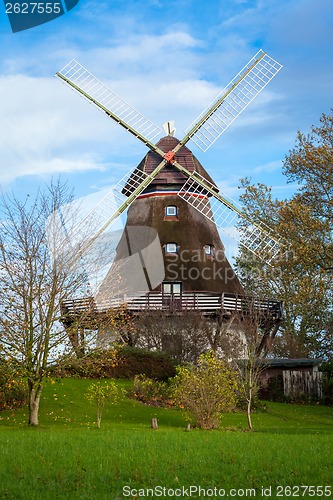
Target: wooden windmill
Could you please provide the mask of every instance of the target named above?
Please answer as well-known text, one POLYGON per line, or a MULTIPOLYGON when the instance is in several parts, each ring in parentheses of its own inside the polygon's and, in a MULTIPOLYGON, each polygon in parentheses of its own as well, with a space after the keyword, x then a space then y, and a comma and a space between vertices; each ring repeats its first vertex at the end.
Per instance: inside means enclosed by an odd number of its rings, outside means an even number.
MULTIPOLYGON (((113 277, 112 268, 107 275, 94 298, 88 300, 93 314, 100 314, 104 310, 126 303, 129 310, 136 312, 149 309, 167 309, 171 312, 192 309, 197 309, 206 314, 246 309, 247 300, 241 285, 225 255, 218 228, 231 233, 234 237, 238 220, 246 222, 237 234, 239 242, 254 254, 264 256, 268 262, 279 253, 279 243, 274 233, 266 226, 250 220, 236 204, 219 193, 217 186, 203 167, 187 146, 190 140, 204 152, 210 147, 280 70, 282 66, 264 52, 260 50, 201 114, 187 130, 180 141, 173 136, 173 127, 169 121, 166 125, 167 135, 154 143, 163 131, 117 95, 76 61, 74 59, 55 75, 149 147, 149 152, 134 171, 124 177, 112 191, 102 199, 68 236, 69 240, 80 242, 80 255, 86 254, 94 243, 127 208, 128 210, 126 227, 117 249, 116 261, 126 261, 134 251, 130 244, 132 228, 141 227, 139 242, 134 243, 135 251, 140 257, 142 270, 147 280, 147 287, 144 293, 126 288, 126 294, 110 295, 113 277), (144 227, 153 228, 159 236, 165 272, 161 278, 150 279, 144 250, 149 244, 142 235, 144 227)), ((281 303, 273 300, 257 302, 257 307, 267 315, 270 324, 281 319, 282 313, 281 303)), ((62 306, 68 322, 82 308, 89 306, 84 300, 67 299, 62 306)))

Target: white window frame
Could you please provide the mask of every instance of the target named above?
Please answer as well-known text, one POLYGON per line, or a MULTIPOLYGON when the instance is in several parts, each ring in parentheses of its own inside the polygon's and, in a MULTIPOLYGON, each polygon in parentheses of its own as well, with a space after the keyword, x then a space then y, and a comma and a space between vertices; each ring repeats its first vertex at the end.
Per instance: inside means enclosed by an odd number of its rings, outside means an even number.
POLYGON ((165 246, 165 251, 167 254, 171 254, 178 253, 178 247, 177 243, 171 242, 167 242, 165 246))
POLYGON ((182 283, 180 282, 163 282, 162 285, 162 290, 163 294, 168 295, 181 295, 182 291, 182 283))
POLYGON ((204 249, 205 255, 212 255, 213 253, 213 246, 210 244, 206 244, 205 246, 204 244, 204 249))
POLYGON ((178 210, 177 206, 173 205, 169 205, 165 207, 165 216, 170 217, 168 216, 172 217, 170 216, 176 217, 178 214, 178 210), (174 213, 168 213, 169 208, 170 209, 174 209, 174 213))

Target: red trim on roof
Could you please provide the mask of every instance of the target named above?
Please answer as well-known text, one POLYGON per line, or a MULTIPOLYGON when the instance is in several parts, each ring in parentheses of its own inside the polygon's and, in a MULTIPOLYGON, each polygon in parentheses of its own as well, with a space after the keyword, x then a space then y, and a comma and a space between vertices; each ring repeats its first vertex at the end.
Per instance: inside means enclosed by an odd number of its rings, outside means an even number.
POLYGON ((184 192, 180 191, 155 191, 157 192, 148 193, 140 195, 135 199, 138 199, 147 197, 160 196, 174 196, 179 194, 177 193, 186 194, 192 196, 194 196, 200 198, 209 198, 206 196, 201 194, 184 192))

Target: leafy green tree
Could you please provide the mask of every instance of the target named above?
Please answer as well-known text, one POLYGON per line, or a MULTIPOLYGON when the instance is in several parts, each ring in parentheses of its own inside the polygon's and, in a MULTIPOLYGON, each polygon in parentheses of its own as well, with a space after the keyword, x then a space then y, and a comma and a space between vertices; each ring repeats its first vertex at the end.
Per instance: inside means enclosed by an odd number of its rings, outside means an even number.
POLYGON ((103 382, 97 382, 90 385, 85 395, 86 399, 92 404, 96 407, 97 415, 97 425, 99 429, 101 426, 101 421, 103 413, 106 403, 113 404, 117 401, 118 397, 118 391, 116 386, 114 382, 110 381, 105 381, 103 382))
POLYGON ((238 388, 237 374, 227 363, 222 360, 218 359, 215 353, 211 352, 200 356, 196 365, 180 366, 174 379, 172 392, 175 403, 187 413, 188 417, 192 417, 196 426, 206 429, 211 429, 219 427, 221 415, 225 412, 229 411, 236 405, 236 392, 238 388))

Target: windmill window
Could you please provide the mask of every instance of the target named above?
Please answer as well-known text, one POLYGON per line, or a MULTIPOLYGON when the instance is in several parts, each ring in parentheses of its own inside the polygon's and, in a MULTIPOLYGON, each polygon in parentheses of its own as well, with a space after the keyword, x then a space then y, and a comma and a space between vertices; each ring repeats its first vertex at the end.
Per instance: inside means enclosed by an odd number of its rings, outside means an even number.
POLYGON ((206 255, 213 255, 213 246, 209 244, 206 244, 204 247, 204 251, 206 255))
POLYGON ((162 290, 163 294, 180 294, 182 285, 181 283, 173 282, 166 282, 162 283, 162 290))
POLYGON ((165 207, 165 219, 171 219, 173 220, 177 218, 178 214, 178 210, 177 206, 173 205, 170 205, 165 207))
POLYGON ((173 205, 171 205, 166 207, 166 216, 177 216, 177 207, 173 205))
POLYGON ((178 248, 176 243, 170 243, 172 242, 168 243, 167 243, 165 247, 165 251, 167 254, 172 253, 177 253, 178 249, 178 248))

